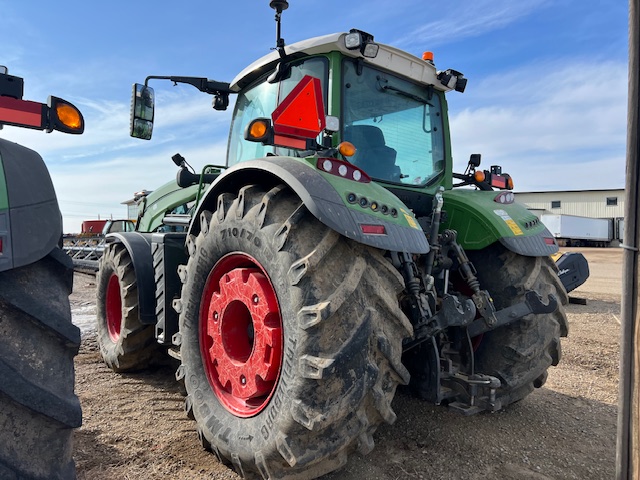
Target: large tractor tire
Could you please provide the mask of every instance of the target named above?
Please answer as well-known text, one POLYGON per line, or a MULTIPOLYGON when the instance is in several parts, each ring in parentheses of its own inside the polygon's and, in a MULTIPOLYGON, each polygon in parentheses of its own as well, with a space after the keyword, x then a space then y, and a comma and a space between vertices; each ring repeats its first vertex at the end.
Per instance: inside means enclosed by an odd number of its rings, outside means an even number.
POLYGON ((552 293, 558 301, 558 310, 549 314, 529 315, 514 323, 485 333, 479 338, 474 339, 476 360, 475 366, 477 372, 497 377, 503 383, 497 392, 497 398, 503 406, 519 401, 546 382, 548 368, 559 363, 561 356, 560 336, 567 336, 568 325, 564 307, 568 302, 567 294, 557 274, 557 268, 550 257, 530 257, 519 255, 508 250, 500 244, 493 244, 482 251, 467 252, 478 272, 481 287, 489 291, 498 310, 523 301, 526 290, 535 290, 545 299, 552 293))
POLYGON ((57 248, 46 257, 32 264, 0 273, 0 479, 66 480, 75 478, 75 468, 72 456, 72 435, 74 429, 81 426, 81 407, 74 390, 74 357, 78 352, 80 341, 80 330, 72 324, 68 297, 71 292, 73 279, 73 266, 70 258, 57 248))
POLYGON ((379 252, 342 237, 319 222, 290 190, 280 185, 267 192, 257 186, 247 186, 236 195, 221 194, 215 211, 201 213, 201 233, 186 240, 190 256, 187 266, 178 270, 184 284, 180 299, 173 303, 180 314, 182 364, 178 376, 184 376, 187 393, 186 408, 195 418, 203 445, 247 479, 312 479, 343 466, 350 452, 368 453, 373 447, 372 435, 381 422, 392 423, 396 417, 390 405, 398 383, 407 384, 409 375, 401 362, 402 340, 411 334, 411 325, 398 307, 397 293, 402 289, 402 278, 379 252))
POLYGON ((155 339, 154 326, 143 324, 139 319, 138 294, 136 276, 131 257, 124 245, 117 243, 108 245, 100 259, 97 277, 97 333, 101 354, 106 364, 116 372, 132 371, 146 368, 153 364, 159 355, 159 346, 155 339))

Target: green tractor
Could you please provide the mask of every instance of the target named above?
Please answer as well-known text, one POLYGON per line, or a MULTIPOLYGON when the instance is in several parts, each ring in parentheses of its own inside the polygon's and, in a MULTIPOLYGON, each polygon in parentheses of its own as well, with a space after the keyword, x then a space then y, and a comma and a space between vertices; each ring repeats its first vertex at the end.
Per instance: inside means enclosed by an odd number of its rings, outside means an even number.
POLYGON ((178 265, 187 261, 184 246, 186 232, 194 209, 205 189, 222 172, 220 167, 206 166, 200 176, 189 170, 187 162, 179 153, 172 158, 180 168, 176 179, 151 192, 143 191, 133 194, 139 208, 135 231, 111 233, 106 236, 107 245, 98 263, 97 284, 97 330, 99 347, 105 363, 116 372, 121 372, 144 368, 157 359, 162 346, 168 347, 172 345, 172 335, 178 331, 178 317, 171 304, 181 285, 177 273, 178 265))
MULTIPOLYGON (((41 156, 33 150, 0 138, 0 379, 0 478, 75 479, 75 468, 72 456, 72 431, 81 425, 81 407, 74 390, 74 358, 80 346, 80 330, 72 324, 69 300, 73 282, 73 265, 70 258, 62 251, 62 219, 51 179, 41 156)), ((84 132, 83 116, 75 106, 59 98, 50 96, 46 104, 23 100, 23 78, 9 75, 7 67, 0 66, 0 128, 5 125, 76 134, 84 132)))
POLYGON ((147 85, 151 78, 189 84, 213 96, 213 109, 224 110, 236 94, 225 169, 210 167, 200 177, 179 161, 182 186, 194 190, 166 208, 145 206, 144 212, 160 210, 164 216, 141 231, 112 235, 98 275, 98 324, 102 354, 115 371, 144 368, 162 351, 180 360, 176 379, 185 385, 187 414, 195 420, 201 443, 246 479, 314 478, 344 466, 350 452, 368 453, 374 448, 373 434, 379 425, 396 419, 391 403, 398 385, 406 385, 420 397, 466 414, 497 410, 518 401, 545 383, 548 368, 560 361, 560 337, 567 335, 566 295, 549 255, 557 251, 554 239, 536 217, 514 201, 511 178, 495 166, 481 171, 479 155, 472 155, 466 173, 453 174, 445 92, 463 91, 467 80, 456 70, 438 71, 427 55, 425 60, 374 41, 373 36, 357 29, 286 45, 279 34, 281 14, 288 2, 274 0, 278 35, 276 50, 250 65, 229 84, 196 77, 148 77, 144 84, 133 85, 132 136, 149 139, 154 126, 154 91, 147 85))

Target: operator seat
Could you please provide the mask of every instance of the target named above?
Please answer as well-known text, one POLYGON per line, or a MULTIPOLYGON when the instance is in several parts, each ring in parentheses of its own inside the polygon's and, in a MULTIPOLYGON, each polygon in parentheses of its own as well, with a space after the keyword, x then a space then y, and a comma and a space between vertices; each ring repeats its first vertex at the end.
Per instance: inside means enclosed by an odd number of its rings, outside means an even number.
POLYGON ((369 176, 379 179, 400 182, 400 169, 395 163, 397 154, 396 150, 386 145, 383 133, 381 129, 375 126, 369 125, 353 125, 345 127, 345 140, 354 144, 356 148, 356 154, 349 160, 355 165, 364 170, 369 176))

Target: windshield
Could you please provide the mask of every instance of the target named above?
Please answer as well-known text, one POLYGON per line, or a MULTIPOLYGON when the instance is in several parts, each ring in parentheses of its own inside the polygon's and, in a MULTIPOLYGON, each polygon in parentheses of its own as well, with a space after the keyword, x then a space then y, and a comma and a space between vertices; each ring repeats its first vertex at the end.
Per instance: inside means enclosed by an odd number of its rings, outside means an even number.
POLYGON ((372 177, 379 180, 412 185, 422 185, 437 177, 445 168, 445 158, 441 108, 439 96, 428 87, 417 84, 351 60, 345 60, 343 67, 343 117, 344 125, 343 138, 356 146, 357 151, 350 161, 367 172, 372 177))

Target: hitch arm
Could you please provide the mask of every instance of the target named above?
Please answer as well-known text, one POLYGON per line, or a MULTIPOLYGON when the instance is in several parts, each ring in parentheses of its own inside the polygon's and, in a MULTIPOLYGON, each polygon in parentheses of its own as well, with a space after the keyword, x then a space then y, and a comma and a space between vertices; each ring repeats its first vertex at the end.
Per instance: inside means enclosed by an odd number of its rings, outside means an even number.
POLYGON ((529 314, 535 314, 552 313, 557 309, 558 303, 556 297, 552 294, 548 295, 548 304, 543 303, 541 295, 532 290, 525 292, 525 300, 519 303, 495 312, 496 323, 488 324, 483 317, 476 320, 468 326, 468 332, 471 338, 485 332, 514 322, 529 314))

